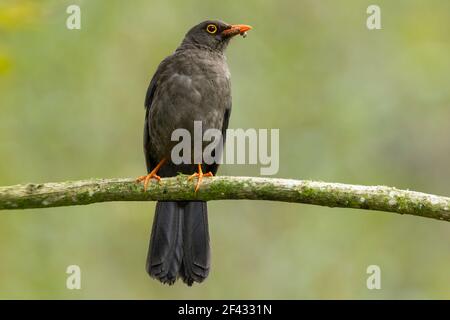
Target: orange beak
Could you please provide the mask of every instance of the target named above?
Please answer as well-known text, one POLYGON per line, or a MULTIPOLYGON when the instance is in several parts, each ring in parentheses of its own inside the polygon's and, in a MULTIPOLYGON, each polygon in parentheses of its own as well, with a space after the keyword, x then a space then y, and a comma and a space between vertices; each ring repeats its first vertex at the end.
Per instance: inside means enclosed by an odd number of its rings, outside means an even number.
POLYGON ((223 31, 222 34, 222 35, 227 36, 232 36, 239 35, 237 34, 243 35, 248 31, 252 29, 252 27, 248 25, 241 24, 237 24, 235 25, 231 25, 231 27, 230 28, 223 31))

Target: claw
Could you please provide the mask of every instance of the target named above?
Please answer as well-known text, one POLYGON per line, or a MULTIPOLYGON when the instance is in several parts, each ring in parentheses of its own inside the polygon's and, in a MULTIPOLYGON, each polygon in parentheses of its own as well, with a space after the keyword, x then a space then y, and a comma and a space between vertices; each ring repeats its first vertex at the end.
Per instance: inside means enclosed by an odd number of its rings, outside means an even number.
POLYGON ((138 177, 136 180, 136 182, 140 182, 144 181, 144 191, 146 191, 148 186, 149 181, 153 178, 160 182, 161 178, 161 177, 157 175, 158 170, 160 169, 162 165, 166 162, 166 159, 162 159, 158 164, 149 174, 142 176, 138 177))
POLYGON ((196 184, 195 191, 196 192, 198 191, 203 179, 203 177, 213 177, 212 171, 204 174, 201 167, 201 164, 198 164, 198 172, 195 173, 188 177, 188 181, 192 180, 195 177, 199 178, 198 179, 196 184))
POLYGON ((151 173, 147 174, 149 175, 138 177, 136 180, 136 182, 140 182, 144 181, 144 191, 146 191, 148 186, 149 181, 153 178, 154 179, 156 179, 159 183, 161 179, 157 174, 151 173))

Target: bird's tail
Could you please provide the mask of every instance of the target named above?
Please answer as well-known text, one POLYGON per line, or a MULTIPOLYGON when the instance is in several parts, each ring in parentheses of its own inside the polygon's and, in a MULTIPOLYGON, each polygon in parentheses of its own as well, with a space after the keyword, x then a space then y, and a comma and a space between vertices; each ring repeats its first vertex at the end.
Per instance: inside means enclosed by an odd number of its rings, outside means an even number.
POLYGON ((208 275, 210 267, 210 256, 209 237, 206 202, 196 202, 158 202, 156 208, 146 266, 147 271, 151 277, 155 278, 164 283, 173 284, 179 275, 189 286, 194 282, 202 282, 208 275))

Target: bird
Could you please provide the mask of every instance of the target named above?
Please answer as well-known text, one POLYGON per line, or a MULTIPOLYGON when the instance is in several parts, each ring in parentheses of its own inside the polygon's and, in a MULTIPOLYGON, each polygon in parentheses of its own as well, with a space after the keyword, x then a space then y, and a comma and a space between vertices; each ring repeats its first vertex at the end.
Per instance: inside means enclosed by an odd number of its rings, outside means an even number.
MULTIPOLYGON (((220 130, 224 144, 232 106, 230 75, 225 54, 226 49, 231 39, 237 35, 245 36, 252 26, 241 24, 230 24, 217 20, 206 20, 191 28, 175 51, 160 63, 149 84, 145 98, 144 151, 148 174, 137 178, 136 182, 144 182, 144 192, 152 178, 161 181, 161 177, 170 177, 180 174, 191 174, 189 180, 198 179, 193 192, 198 192, 204 177, 210 177, 216 174, 219 164, 195 163, 194 159, 188 163, 179 163, 171 159, 171 150, 177 142, 171 140, 172 132, 177 129, 186 129, 194 138, 194 121, 201 121, 203 132, 208 129, 220 130)), ((179 278, 190 287, 194 282, 201 283, 206 279, 210 270, 210 246, 208 225, 207 204, 203 201, 157 201, 146 263, 146 270, 149 276, 171 286, 179 278)))

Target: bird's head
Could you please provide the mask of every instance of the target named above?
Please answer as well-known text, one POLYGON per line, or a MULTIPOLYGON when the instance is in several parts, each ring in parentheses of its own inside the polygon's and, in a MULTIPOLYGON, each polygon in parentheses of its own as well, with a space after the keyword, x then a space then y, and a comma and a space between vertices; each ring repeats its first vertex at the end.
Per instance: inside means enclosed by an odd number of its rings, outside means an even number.
POLYGON ((224 51, 229 43, 230 39, 237 35, 246 36, 246 32, 253 28, 249 26, 241 24, 232 25, 218 20, 207 20, 191 28, 186 35, 182 43, 182 46, 191 46, 193 45, 199 47, 207 48, 220 51, 224 51))

